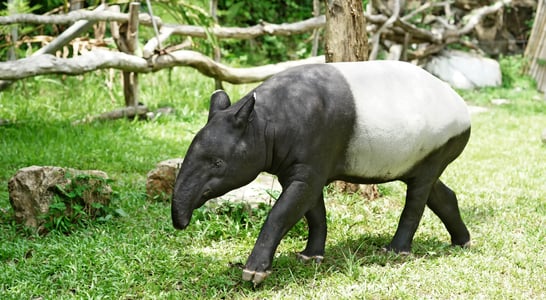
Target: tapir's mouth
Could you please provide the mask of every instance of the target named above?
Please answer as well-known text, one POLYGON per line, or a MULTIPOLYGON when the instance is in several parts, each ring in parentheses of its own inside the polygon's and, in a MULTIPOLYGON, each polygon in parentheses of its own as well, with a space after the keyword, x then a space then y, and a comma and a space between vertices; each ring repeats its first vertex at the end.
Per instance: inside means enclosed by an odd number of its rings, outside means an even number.
POLYGON ((171 215, 173 226, 175 229, 182 230, 186 228, 189 224, 191 220, 193 212, 193 208, 187 209, 189 208, 180 207, 180 202, 177 202, 174 198, 173 200, 173 204, 171 210, 171 215))
POLYGON ((172 222, 173 220, 173 226, 174 228, 179 230, 183 230, 189 225, 191 218, 191 212, 189 216, 185 216, 185 215, 180 217, 176 216, 173 215, 172 222))
POLYGON ((177 205, 173 205, 171 213, 172 213, 172 217, 173 225, 175 229, 182 230, 186 228, 189 224, 192 218, 193 210, 197 209, 204 205, 209 198, 207 196, 212 192, 207 189, 203 194, 201 198, 194 202, 193 206, 189 209, 180 209, 177 205))

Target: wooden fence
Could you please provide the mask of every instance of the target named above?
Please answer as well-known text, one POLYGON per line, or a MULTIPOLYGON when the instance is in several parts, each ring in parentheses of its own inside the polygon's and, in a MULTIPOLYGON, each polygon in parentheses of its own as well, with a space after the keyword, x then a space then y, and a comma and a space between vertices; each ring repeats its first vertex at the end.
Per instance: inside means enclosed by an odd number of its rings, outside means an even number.
POLYGON ((539 0, 539 2, 533 27, 527 48, 526 47, 525 55, 529 60, 528 71, 531 76, 536 80, 538 89, 541 91, 546 93, 546 0, 539 0))
MULTIPOLYGON (((160 18, 153 18, 146 14, 138 14, 138 3, 130 3, 130 13, 120 13, 119 8, 100 6, 93 11, 78 10, 64 15, 44 15, 23 14, 0 17, 0 25, 23 23, 40 24, 70 24, 76 21, 71 27, 54 40, 32 56, 15 61, 0 63, 0 80, 16 80, 32 76, 55 73, 75 75, 99 69, 113 68, 122 70, 126 75, 126 104, 133 105, 138 102, 137 74, 155 71, 176 66, 187 66, 195 68, 204 75, 235 84, 261 81, 278 72, 295 65, 323 62, 325 57, 311 57, 306 59, 248 68, 233 68, 220 63, 198 52, 189 50, 180 50, 176 47, 159 49, 161 44, 171 35, 180 35, 203 38, 212 35, 219 39, 227 38, 250 39, 266 34, 275 35, 287 35, 298 34, 322 28, 326 22, 324 16, 316 16, 302 21, 289 24, 274 24, 263 22, 247 28, 225 27, 217 26, 210 28, 187 25, 164 24, 160 18), (62 58, 52 55, 96 22, 110 22, 111 33, 120 51, 110 51, 103 49, 94 49, 72 58, 62 58), (144 46, 142 56, 135 55, 135 50, 132 45, 138 37, 138 26, 153 26, 154 22, 160 29, 157 36, 149 40, 144 46), (131 92, 136 96, 130 99, 131 92)), ((499 0, 493 4, 472 10, 466 17, 453 24, 436 15, 439 24, 445 24, 444 30, 432 32, 410 22, 419 14, 424 14, 440 7, 447 7, 453 3, 448 1, 439 3, 428 2, 404 15, 400 14, 400 9, 393 13, 381 13, 385 9, 367 10, 365 14, 368 23, 367 32, 371 34, 374 48, 378 47, 380 41, 402 45, 407 60, 421 58, 440 51, 447 45, 453 43, 466 43, 463 37, 470 32, 486 15, 494 13, 510 4, 512 0, 499 0)), ((402 0, 394 0, 399 7, 402 0)))

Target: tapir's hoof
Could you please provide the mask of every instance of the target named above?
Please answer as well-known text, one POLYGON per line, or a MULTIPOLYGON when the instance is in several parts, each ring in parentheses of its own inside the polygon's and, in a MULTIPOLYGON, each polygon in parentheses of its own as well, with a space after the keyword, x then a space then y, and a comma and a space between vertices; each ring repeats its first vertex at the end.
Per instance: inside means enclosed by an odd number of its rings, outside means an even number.
POLYGON ((256 286, 265 280, 267 277, 271 272, 272 271, 261 272, 253 271, 246 269, 244 269, 242 275, 242 279, 245 281, 252 281, 255 287, 256 286))
POLYGON ((297 257, 299 261, 305 262, 312 261, 318 264, 319 264, 324 260, 324 256, 320 255, 308 256, 301 253, 297 253, 297 257))
POLYGON ((462 244, 452 244, 455 246, 459 246, 463 248, 470 248, 472 245, 472 241, 470 240, 462 244))

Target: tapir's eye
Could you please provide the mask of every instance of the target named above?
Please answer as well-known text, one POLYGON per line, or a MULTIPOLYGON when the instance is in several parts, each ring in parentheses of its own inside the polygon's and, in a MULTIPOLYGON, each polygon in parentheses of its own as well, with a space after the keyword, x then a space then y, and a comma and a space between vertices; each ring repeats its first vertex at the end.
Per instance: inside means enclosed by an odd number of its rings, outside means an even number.
POLYGON ((224 163, 221 159, 216 159, 214 160, 213 160, 212 164, 213 168, 214 168, 218 169, 223 167, 224 163))

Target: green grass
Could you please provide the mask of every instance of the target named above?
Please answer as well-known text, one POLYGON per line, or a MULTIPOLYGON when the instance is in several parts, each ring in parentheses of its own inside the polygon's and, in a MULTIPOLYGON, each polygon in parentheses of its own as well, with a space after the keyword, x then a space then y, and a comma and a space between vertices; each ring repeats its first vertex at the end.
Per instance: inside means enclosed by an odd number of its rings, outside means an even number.
MULTIPOLYGON (((426 298, 445 299, 546 298, 546 146, 540 142, 540 134, 546 127, 546 104, 527 78, 518 73, 520 59, 503 59, 503 67, 512 77, 511 84, 506 87, 461 93, 471 103, 487 106, 490 111, 473 116, 472 138, 462 157, 452 164, 443 176, 443 180, 457 192, 463 216, 473 237, 473 248, 467 249, 449 247, 449 237, 438 218, 427 210, 414 240, 413 253, 407 257, 381 252, 394 233, 403 204, 404 185, 400 183, 391 183, 380 186, 385 197, 369 202, 352 195, 342 195, 327 190, 327 204, 329 233, 324 264, 300 264, 293 253, 302 250, 305 244, 305 226, 302 222, 282 242, 277 252, 271 276, 258 288, 241 280, 240 266, 244 264, 261 226, 266 210, 260 208, 247 216, 240 208, 200 210, 186 231, 178 232, 171 227, 169 204, 149 202, 144 196, 145 175, 160 160, 183 156, 190 140, 206 119, 208 97, 214 89, 213 82, 187 68, 141 76, 141 100, 152 108, 168 105, 176 108, 176 114, 147 122, 124 120, 75 125, 71 122, 122 106, 120 87, 112 90, 113 101, 104 82, 109 73, 99 72, 82 77, 40 76, 19 82, 0 95, 0 118, 11 121, 0 128, 0 299, 67 299, 71 298, 156 299, 234 298, 247 299, 419 299, 426 298), (113 186, 118 193, 114 203, 129 215, 78 229, 70 235, 55 233, 39 236, 15 226, 10 219, 11 210, 8 198, 7 181, 18 169, 31 165, 50 165, 105 170, 114 180, 113 186), (490 105, 490 99, 507 98, 511 103, 501 106, 490 105)), ((235 100, 249 90, 251 86, 228 86, 227 90, 235 100)))

